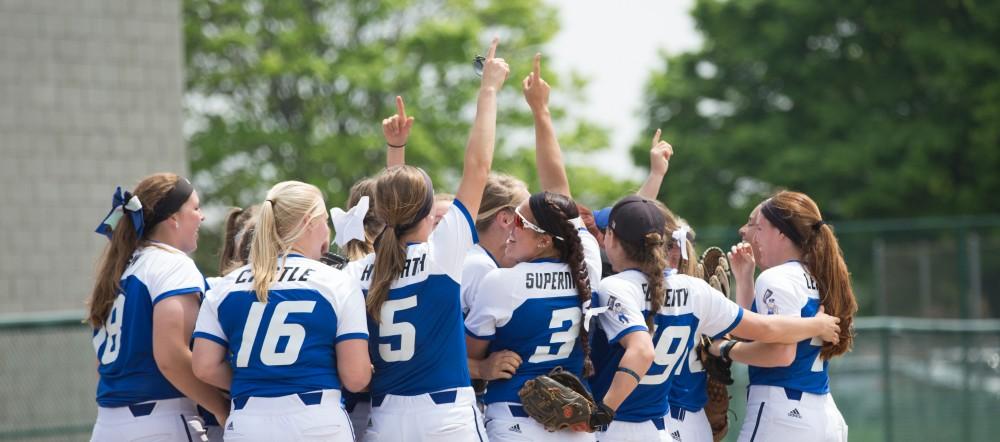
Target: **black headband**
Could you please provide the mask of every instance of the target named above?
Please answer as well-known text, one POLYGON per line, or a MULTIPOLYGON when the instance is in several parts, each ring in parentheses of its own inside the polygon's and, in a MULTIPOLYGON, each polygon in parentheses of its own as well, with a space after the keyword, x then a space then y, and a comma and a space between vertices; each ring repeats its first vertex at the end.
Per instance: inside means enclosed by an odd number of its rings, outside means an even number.
POLYGON ((193 185, 185 178, 179 176, 176 184, 154 207, 151 221, 146 224, 146 232, 152 231, 152 228, 173 214, 177 212, 188 199, 194 190, 193 185))
POLYGON ((398 237, 418 224, 422 220, 428 216, 433 208, 434 204, 434 191, 432 182, 429 176, 421 169, 417 169, 420 170, 424 178, 427 191, 423 204, 420 208, 415 217, 415 218, 408 223, 391 227, 394 229, 397 238, 398 237))
MULTIPOLYGON (((560 219, 559 215, 549 208, 547 201, 548 192, 540 192, 530 195, 528 202, 532 213, 538 226, 553 236, 560 236, 559 233, 562 229, 562 225, 566 220, 560 219)), ((570 218, 574 218, 579 215, 572 213, 566 213, 565 215, 570 218)))
POLYGON ((803 239, 801 235, 789 221, 791 216, 785 217, 780 214, 778 209, 773 204, 773 200, 769 199, 765 203, 761 208, 760 213, 764 215, 766 219, 783 234, 787 237, 797 246, 801 247, 803 244, 803 239))

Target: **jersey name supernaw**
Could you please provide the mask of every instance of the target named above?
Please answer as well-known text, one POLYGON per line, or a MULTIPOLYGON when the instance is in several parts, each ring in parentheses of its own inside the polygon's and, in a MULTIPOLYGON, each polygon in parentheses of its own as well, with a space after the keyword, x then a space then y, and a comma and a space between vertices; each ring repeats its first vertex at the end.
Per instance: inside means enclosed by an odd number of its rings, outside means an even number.
MULTIPOLYGON (((790 261, 766 270, 759 275, 755 284, 755 295, 752 310, 757 313, 768 315, 780 315, 809 318, 816 315, 820 306, 819 294, 815 281, 800 261, 790 261)), ((784 367, 765 368, 752 366, 748 368, 750 384, 778 386, 816 394, 824 394, 829 392, 828 362, 819 357, 823 342, 820 338, 815 337, 797 342, 795 358, 791 365, 784 367)))
MULTIPOLYGON (((714 336, 723 335, 736 327, 742 318, 743 309, 710 287, 705 281, 685 275, 673 275, 665 279, 666 294, 661 309, 653 318, 654 329, 651 335, 655 353, 653 363, 636 388, 626 399, 616 412, 615 420, 629 422, 639 422, 662 417, 668 412, 668 394, 671 390, 672 378, 680 365, 686 364, 691 356, 698 332, 714 336)), ((598 316, 599 327, 593 339, 593 360, 597 371, 591 379, 591 385, 597 398, 603 397, 610 387, 625 350, 620 341, 628 334, 637 331, 648 331, 645 317, 650 308, 647 279, 641 271, 630 269, 604 279, 598 291, 598 306, 607 306, 608 310, 598 316)))
POLYGON ((233 397, 274 397, 326 389, 339 389, 341 384, 338 378, 336 344, 349 339, 367 339, 364 304, 359 284, 343 272, 311 259, 291 253, 287 258, 278 257, 278 269, 265 303, 259 302, 253 288, 253 272, 249 265, 238 268, 227 275, 208 294, 199 314, 194 337, 213 341, 227 348, 233 375, 231 390, 233 397))
MULTIPOLYGON (((469 386, 471 381, 468 369, 460 300, 460 285, 465 257, 468 251, 478 240, 472 217, 457 198, 433 231, 427 242, 407 245, 404 268, 391 285, 388 298, 382 306, 378 323, 368 318, 368 326, 371 337, 370 352, 375 369, 371 386, 373 398, 386 394, 410 396, 469 386)), ((375 254, 370 254, 362 259, 351 263, 344 269, 359 281, 366 297, 373 277, 375 254)))
MULTIPOLYGON (((583 351, 578 339, 583 316, 576 284, 568 264, 552 259, 541 259, 535 261, 520 263, 513 267, 492 270, 483 278, 466 320, 466 333, 475 338, 489 341, 488 353, 509 350, 518 354, 523 361, 511 379, 490 381, 484 400, 488 404, 499 402, 520 402, 517 392, 525 382, 560 366, 580 377, 583 365, 583 351)), ((584 257, 592 283, 596 285, 599 280, 600 258, 599 247, 595 238, 583 228, 580 220, 575 218, 584 252, 584 257)))
POLYGON ((172 296, 202 294, 206 290, 204 278, 192 260, 181 251, 162 243, 153 243, 138 250, 134 253, 120 280, 120 289, 103 327, 94 330, 92 342, 99 362, 98 370, 97 403, 103 407, 117 407, 149 401, 176 398, 184 396, 160 373, 153 355, 152 333, 153 309, 156 304, 172 296))

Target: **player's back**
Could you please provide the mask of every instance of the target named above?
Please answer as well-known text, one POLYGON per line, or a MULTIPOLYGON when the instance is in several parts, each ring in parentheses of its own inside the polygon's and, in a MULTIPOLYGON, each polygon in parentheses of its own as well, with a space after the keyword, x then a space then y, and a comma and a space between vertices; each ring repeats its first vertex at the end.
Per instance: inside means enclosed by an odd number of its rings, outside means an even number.
POLYGON ((200 318, 195 336, 216 341, 230 349, 233 374, 231 392, 236 402, 249 397, 274 397, 330 389, 341 389, 337 371, 335 345, 345 339, 364 338, 363 306, 357 282, 342 272, 297 254, 289 254, 286 259, 278 258, 279 267, 268 293, 267 302, 260 302, 254 290, 252 269, 248 265, 234 270, 209 292, 203 312, 207 309, 217 318, 217 324, 212 324, 209 317, 200 318))
POLYGON ((172 296, 196 294, 205 292, 204 279, 192 260, 182 252, 164 244, 157 243, 138 249, 133 255, 120 280, 120 289, 104 327, 95 330, 92 342, 99 361, 98 372, 97 403, 103 407, 117 407, 155 400, 176 398, 184 396, 160 372, 153 356, 152 331, 153 308, 159 302, 172 296))
MULTIPOLYGON (((442 218, 427 242, 407 245, 403 271, 391 284, 387 299, 381 308, 379 321, 368 319, 372 360, 375 367, 371 388, 374 403, 387 394, 405 396, 411 396, 471 385, 462 322, 460 299, 460 285, 463 263, 467 252, 477 239, 472 219, 458 200, 442 218)), ((371 253, 363 259, 350 263, 346 269, 351 275, 357 277, 366 296, 373 276, 375 255, 371 253)))
MULTIPOLYGON (((755 284, 755 295, 752 310, 757 313, 768 315, 780 315, 800 317, 812 317, 816 315, 820 306, 819 294, 815 281, 800 261, 790 261, 766 270, 759 275, 755 284)), ((821 360, 820 353, 823 343, 818 337, 797 342, 795 358, 790 366, 767 368, 748 366, 750 385, 767 385, 778 386, 811 393, 822 394, 829 392, 828 361, 821 360)))
POLYGON ((488 353, 504 350, 513 351, 521 357, 522 362, 511 379, 491 380, 484 399, 487 404, 498 402, 520 402, 517 392, 526 381, 560 367, 581 376, 584 355, 579 340, 582 313, 576 285, 568 265, 550 258, 517 264, 514 268, 493 270, 483 279, 481 288, 466 323, 468 333, 478 338, 490 340, 488 353))
MULTIPOLYGON (((715 292, 702 280, 685 275, 673 275, 665 279, 665 296, 660 310, 653 318, 653 329, 651 333, 655 354, 653 363, 636 388, 616 413, 616 420, 638 422, 662 417, 668 409, 667 399, 672 387, 672 380, 680 365, 686 364, 691 355, 698 331, 714 336, 724 334, 737 325, 742 315, 742 309, 715 292)), ((605 279, 601 285, 600 306, 608 306, 608 311, 601 315, 601 328, 595 333, 593 349, 596 372, 592 382, 596 397, 601 397, 609 388, 624 349, 616 340, 631 331, 647 328, 634 317, 634 309, 625 308, 623 302, 642 306, 642 322, 650 307, 646 277, 638 270, 628 270, 605 279), (629 299, 616 298, 616 294, 629 299)))

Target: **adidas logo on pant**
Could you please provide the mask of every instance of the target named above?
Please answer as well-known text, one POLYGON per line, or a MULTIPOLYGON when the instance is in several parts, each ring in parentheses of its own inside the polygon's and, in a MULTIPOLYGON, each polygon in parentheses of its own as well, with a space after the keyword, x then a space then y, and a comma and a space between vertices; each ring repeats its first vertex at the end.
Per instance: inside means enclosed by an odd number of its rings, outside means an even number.
POLYGON ((676 441, 681 441, 681 435, 679 431, 680 430, 676 430, 672 433, 671 434, 672 438, 676 441))
POLYGON ((797 408, 795 409, 794 409, 788 413, 788 416, 791 417, 799 419, 802 419, 802 417, 797 408))
POLYGON ((234 427, 233 422, 229 422, 229 423, 226 428, 227 430, 234 431, 234 427))
POLYGON ((522 433, 519 424, 515 424, 513 426, 509 427, 508 431, 513 432, 520 434, 522 433))

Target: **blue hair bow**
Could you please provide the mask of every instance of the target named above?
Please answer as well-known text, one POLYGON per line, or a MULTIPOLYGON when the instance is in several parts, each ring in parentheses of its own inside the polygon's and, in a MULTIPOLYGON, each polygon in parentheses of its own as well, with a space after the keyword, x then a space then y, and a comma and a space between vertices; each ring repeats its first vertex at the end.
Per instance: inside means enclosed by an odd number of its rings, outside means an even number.
POLYGON ((110 241, 112 234, 114 228, 125 213, 129 215, 138 237, 142 236, 144 228, 142 205, 138 197, 127 191, 122 191, 121 187, 117 187, 115 194, 113 196, 113 202, 112 209, 97 228, 95 232, 107 236, 110 241))

